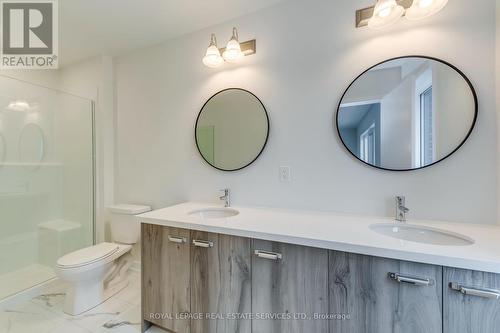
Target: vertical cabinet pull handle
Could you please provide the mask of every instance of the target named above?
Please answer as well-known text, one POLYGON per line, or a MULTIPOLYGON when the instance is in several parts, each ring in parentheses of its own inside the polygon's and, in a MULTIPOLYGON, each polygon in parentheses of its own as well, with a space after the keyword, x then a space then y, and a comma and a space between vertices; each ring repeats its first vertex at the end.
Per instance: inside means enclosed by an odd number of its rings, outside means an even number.
POLYGON ((168 239, 169 241, 175 243, 186 243, 186 241, 187 241, 185 237, 174 236, 170 236, 169 234, 168 239))
POLYGON ((213 247, 213 243, 212 241, 198 240, 193 240, 192 242, 194 246, 198 247, 207 248, 213 247))
POLYGON ((500 297, 500 292, 499 290, 483 288, 470 287, 462 285, 458 283, 454 282, 450 282, 449 287, 454 290, 458 291, 465 295, 474 296, 491 299, 499 299, 500 297))
POLYGON ((270 260, 276 260, 274 261, 281 260, 282 258, 282 254, 278 253, 271 252, 258 250, 255 250, 254 253, 257 257, 270 260))
POLYGON ((432 280, 428 278, 422 278, 413 276, 403 275, 399 273, 393 273, 391 272, 387 274, 389 278, 398 282, 399 283, 405 283, 417 286, 428 286, 432 285, 432 280))

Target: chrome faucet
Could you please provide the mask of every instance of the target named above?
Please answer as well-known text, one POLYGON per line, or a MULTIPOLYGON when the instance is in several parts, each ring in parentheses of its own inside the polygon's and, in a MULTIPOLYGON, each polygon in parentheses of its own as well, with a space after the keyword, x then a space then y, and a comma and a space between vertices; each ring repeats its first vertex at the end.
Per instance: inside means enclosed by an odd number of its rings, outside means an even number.
POLYGON ((405 197, 403 196, 397 196, 395 197, 396 205, 396 221, 402 222, 406 222, 406 215, 410 210, 405 205, 405 197))
POLYGON ((220 200, 224 200, 225 204, 224 206, 226 207, 230 207, 231 203, 231 200, 230 189, 226 188, 226 189, 219 190, 224 192, 224 195, 219 198, 220 200))

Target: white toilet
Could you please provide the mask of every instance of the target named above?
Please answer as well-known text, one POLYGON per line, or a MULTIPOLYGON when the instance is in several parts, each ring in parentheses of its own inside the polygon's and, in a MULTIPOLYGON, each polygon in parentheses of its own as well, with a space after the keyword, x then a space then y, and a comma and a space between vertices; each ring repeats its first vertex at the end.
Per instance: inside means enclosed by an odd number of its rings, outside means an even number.
POLYGON ((71 315, 77 315, 93 308, 106 300, 128 285, 126 273, 131 264, 131 256, 130 252, 133 244, 137 243, 140 235, 140 224, 133 216, 152 210, 149 206, 119 204, 108 208, 111 213, 111 232, 114 243, 102 243, 75 251, 65 255, 57 260, 56 274, 63 280, 69 283, 64 305, 64 312, 71 315))

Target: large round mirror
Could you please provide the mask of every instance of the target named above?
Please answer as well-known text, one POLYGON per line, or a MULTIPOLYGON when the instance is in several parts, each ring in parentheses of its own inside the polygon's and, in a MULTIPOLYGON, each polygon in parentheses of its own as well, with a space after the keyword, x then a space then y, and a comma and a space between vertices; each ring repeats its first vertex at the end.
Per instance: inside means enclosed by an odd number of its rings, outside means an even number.
POLYGON ((386 170, 403 171, 418 169, 432 165, 448 157, 461 147, 471 133, 477 117, 477 99, 474 89, 466 76, 455 67, 443 61, 429 57, 409 56, 388 60, 369 69, 363 73, 348 87, 339 104, 336 120, 338 133, 344 145, 356 158, 369 165, 386 170))
POLYGON ((204 160, 217 169, 225 171, 233 171, 241 169, 249 165, 256 160, 263 150, 268 138, 269 128, 269 119, 265 108, 261 101, 253 94, 243 89, 231 88, 219 92, 210 98, 203 106, 198 116, 195 127, 195 135, 197 147, 204 160))
POLYGON ((43 160, 45 152, 44 141, 44 137, 42 129, 36 124, 31 123, 26 125, 25 125, 21 132, 19 140, 18 148, 19 152, 19 162, 37 165, 43 160))

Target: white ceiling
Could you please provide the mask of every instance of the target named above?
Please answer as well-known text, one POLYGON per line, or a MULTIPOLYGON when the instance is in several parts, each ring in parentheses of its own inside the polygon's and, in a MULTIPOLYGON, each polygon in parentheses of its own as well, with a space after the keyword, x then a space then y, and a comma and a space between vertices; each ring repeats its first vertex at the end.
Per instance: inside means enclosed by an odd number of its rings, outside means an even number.
POLYGON ((206 28, 275 4, 285 0, 59 0, 59 28, 60 40, 59 49, 61 65, 65 65, 94 56, 102 54, 115 55, 127 52, 131 50, 158 43, 181 35, 206 28))

